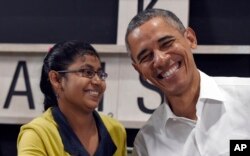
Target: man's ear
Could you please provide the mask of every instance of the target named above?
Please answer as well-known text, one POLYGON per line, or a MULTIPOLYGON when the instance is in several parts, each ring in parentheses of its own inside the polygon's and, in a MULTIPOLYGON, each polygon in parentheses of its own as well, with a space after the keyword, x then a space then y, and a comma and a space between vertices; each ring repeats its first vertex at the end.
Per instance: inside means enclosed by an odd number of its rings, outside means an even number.
POLYGON ((192 30, 194 29, 192 29, 189 27, 188 27, 185 32, 185 34, 184 34, 186 38, 187 38, 190 44, 190 46, 192 49, 196 49, 197 45, 197 40, 195 32, 192 30))
POLYGON ((53 70, 51 70, 51 72, 50 70, 48 74, 49 80, 50 82, 55 91, 58 91, 61 87, 61 77, 59 73, 53 70))

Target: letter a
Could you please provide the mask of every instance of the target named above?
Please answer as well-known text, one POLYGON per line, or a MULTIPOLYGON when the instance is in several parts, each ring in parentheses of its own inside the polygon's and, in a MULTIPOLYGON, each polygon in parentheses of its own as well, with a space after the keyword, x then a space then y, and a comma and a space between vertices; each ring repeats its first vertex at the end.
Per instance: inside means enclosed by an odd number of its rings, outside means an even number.
POLYGON ((29 108, 32 109, 34 109, 35 108, 33 100, 31 88, 29 80, 28 72, 27 68, 26 63, 25 61, 19 61, 12 81, 11 86, 8 93, 4 106, 5 110, 6 109, 9 107, 12 96, 27 96, 29 104, 29 108), (23 72, 24 76, 25 84, 27 90, 25 91, 16 91, 14 90, 17 83, 18 77, 20 73, 21 69, 22 68, 23 68, 23 72))
POLYGON ((241 151, 239 144, 236 144, 234 150, 235 151, 241 151))

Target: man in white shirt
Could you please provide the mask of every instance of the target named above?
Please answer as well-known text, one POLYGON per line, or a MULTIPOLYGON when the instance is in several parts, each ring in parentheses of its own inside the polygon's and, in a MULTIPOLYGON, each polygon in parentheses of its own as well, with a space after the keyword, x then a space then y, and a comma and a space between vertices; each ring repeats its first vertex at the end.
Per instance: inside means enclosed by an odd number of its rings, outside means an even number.
POLYGON ((198 70, 195 63, 192 52, 197 46, 197 40, 194 31, 190 28, 185 28, 180 20, 170 11, 158 9, 150 9, 140 13, 133 18, 128 26, 125 39, 128 51, 132 60, 132 64, 145 80, 149 81, 157 87, 162 90, 165 95, 165 103, 158 107, 147 122, 138 133, 135 140, 133 154, 140 156, 224 156, 229 155, 229 150, 230 140, 237 139, 250 139, 250 122, 249 118, 250 110, 250 79, 246 78, 230 77, 221 77, 213 78, 198 70))

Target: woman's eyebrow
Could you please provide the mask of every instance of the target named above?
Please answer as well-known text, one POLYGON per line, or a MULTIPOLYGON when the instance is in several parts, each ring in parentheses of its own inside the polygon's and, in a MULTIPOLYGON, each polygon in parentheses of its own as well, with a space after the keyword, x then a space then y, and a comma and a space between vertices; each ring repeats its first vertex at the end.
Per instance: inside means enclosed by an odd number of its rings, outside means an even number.
POLYGON ((84 64, 79 67, 81 68, 93 68, 93 66, 89 64, 84 64))
MULTIPOLYGON (((85 64, 80 67, 81 68, 85 68, 94 69, 95 67, 89 64, 85 64)), ((101 70, 103 68, 101 66, 97 68, 97 70, 101 70)))

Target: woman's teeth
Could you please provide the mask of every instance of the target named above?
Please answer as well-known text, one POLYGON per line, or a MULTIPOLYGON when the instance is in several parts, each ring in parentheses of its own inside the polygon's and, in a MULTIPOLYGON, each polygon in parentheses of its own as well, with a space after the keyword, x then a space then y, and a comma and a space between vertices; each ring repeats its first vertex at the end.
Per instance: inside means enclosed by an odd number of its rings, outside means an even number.
POLYGON ((89 94, 92 95, 98 96, 99 94, 99 92, 95 91, 89 91, 89 94))

